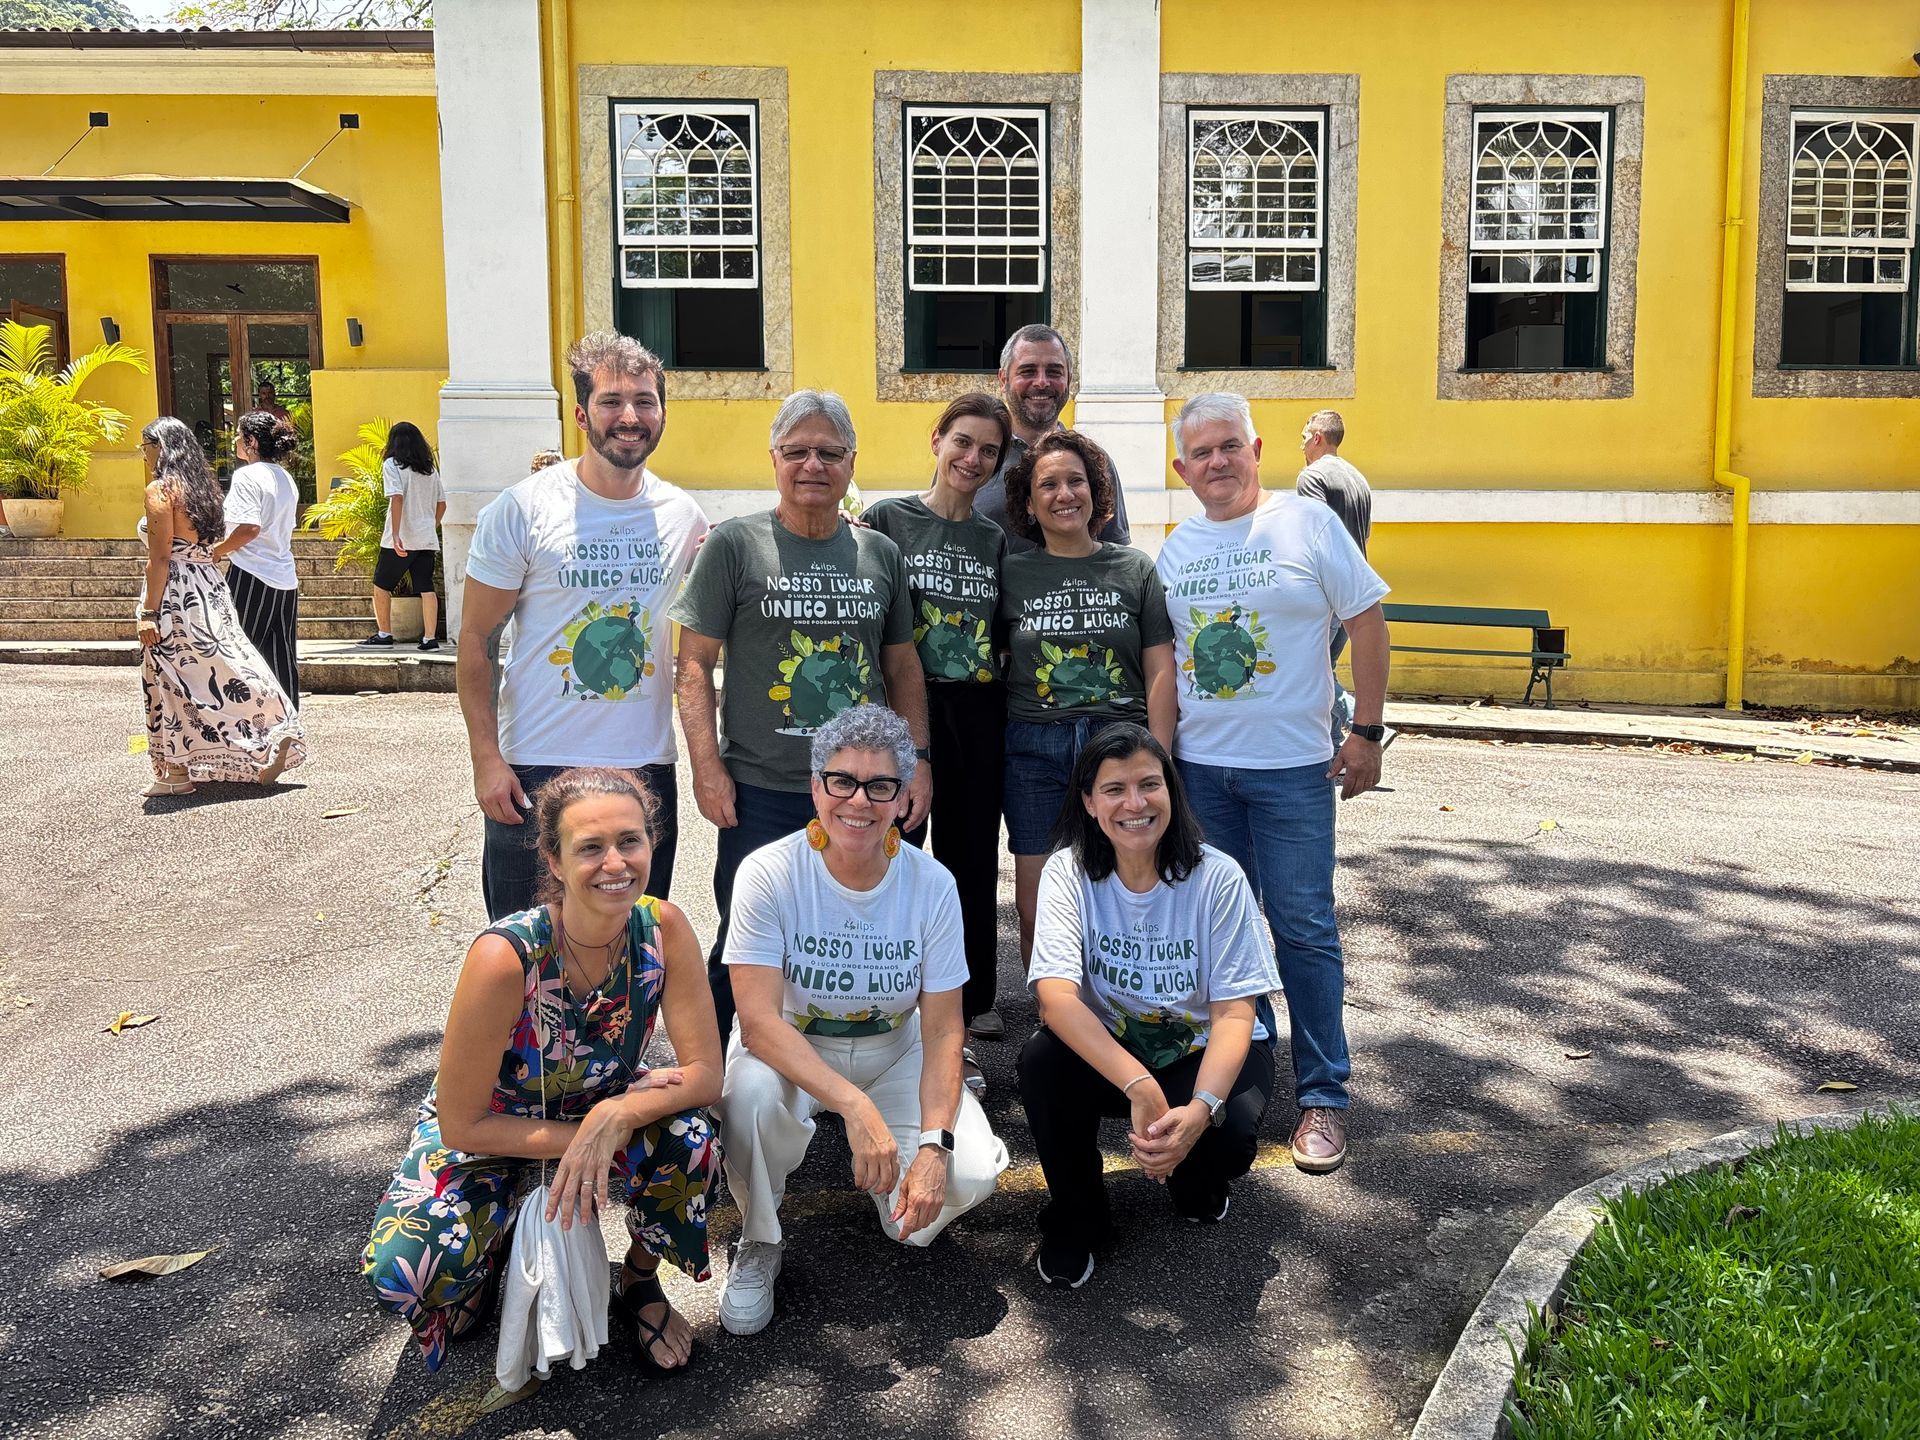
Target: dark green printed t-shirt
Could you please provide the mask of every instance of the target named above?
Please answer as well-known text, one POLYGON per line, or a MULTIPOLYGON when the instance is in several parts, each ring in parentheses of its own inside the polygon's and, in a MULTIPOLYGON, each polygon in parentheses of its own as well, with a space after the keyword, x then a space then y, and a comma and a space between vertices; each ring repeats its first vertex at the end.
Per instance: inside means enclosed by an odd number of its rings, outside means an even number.
POLYGON ((1039 550, 1009 556, 1003 566, 1000 616, 1009 642, 1008 708, 1011 719, 1042 723, 1080 716, 1147 720, 1143 659, 1144 649, 1173 641, 1162 584, 1148 555, 1127 546, 1102 544, 1090 557, 1064 559, 1039 550))
POLYGON ((914 614, 914 638, 927 683, 986 682, 997 678, 990 640, 998 605, 1000 564, 1006 549, 1005 531, 977 513, 962 521, 949 521, 936 514, 918 497, 902 497, 876 502, 862 516, 875 529, 894 540, 904 555, 914 614))
POLYGON ((770 512, 725 521, 709 534, 670 618, 700 634, 724 642, 726 671, 721 723, 723 759, 736 782, 790 792, 808 789, 810 735, 825 721, 860 702, 886 703, 881 648, 912 639, 911 601, 900 551, 885 535, 843 523, 828 540, 808 540, 784 528, 770 512))

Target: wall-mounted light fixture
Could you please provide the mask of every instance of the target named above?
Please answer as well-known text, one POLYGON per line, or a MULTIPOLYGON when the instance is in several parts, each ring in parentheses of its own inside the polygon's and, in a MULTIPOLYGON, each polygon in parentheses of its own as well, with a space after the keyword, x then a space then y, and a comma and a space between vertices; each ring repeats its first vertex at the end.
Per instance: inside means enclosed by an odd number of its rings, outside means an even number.
POLYGON ((308 170, 343 132, 360 129, 360 116, 353 112, 338 112, 338 128, 293 175, 291 179, 298 180, 308 170))
POLYGON ((121 338, 121 330, 112 316, 106 316, 101 319, 101 328, 105 340, 110 343, 118 343, 121 338))
POLYGON ((109 111, 89 111, 88 116, 88 127, 59 157, 42 172, 42 176, 50 175, 55 168, 63 161, 96 129, 107 128, 110 120, 109 111))
POLYGON ((347 317, 346 324, 349 346, 358 348, 364 344, 364 329, 360 320, 354 317, 347 317))

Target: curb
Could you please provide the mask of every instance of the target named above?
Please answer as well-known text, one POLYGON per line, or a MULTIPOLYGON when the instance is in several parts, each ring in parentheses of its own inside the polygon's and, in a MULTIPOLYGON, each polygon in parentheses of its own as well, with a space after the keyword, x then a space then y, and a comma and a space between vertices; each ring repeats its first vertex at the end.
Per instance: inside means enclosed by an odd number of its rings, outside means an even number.
MULTIPOLYGON (((349 654, 302 658, 298 664, 302 694, 355 694, 368 690, 384 693, 456 693, 455 667, 450 650, 439 660, 402 656, 358 656, 349 654)), ((33 646, 0 644, 0 664, 135 668, 141 663, 138 648, 33 646)))
MULTIPOLYGON (((1596 743, 1612 748, 1651 749, 1665 744, 1684 743, 1715 753, 1750 754, 1763 759, 1794 760, 1808 749, 1771 744, 1765 741, 1678 734, 1621 735, 1611 732, 1527 726, 1523 724, 1507 726, 1408 719, 1396 715, 1391 717, 1392 728, 1399 733, 1452 738, 1520 743, 1589 746, 1596 743)), ((1813 750, 1819 761, 1895 773, 1920 773, 1920 758, 1869 756, 1841 750, 1813 750)))
MULTIPOLYGON (((1571 1266, 1597 1227, 1596 1210, 1603 1198, 1737 1160, 1774 1140, 1777 1122, 1726 1133, 1701 1144, 1630 1165, 1568 1194, 1523 1237, 1473 1313, 1423 1407, 1410 1440, 1510 1440, 1505 1410, 1514 1393, 1514 1359, 1508 1336, 1524 1337, 1530 1304, 1539 1311, 1560 1305, 1571 1266)), ((1895 1108, 1912 1111, 1920 1101, 1888 1101, 1874 1107, 1809 1116, 1786 1122, 1790 1134, 1855 1125, 1866 1115, 1884 1116, 1895 1108)))

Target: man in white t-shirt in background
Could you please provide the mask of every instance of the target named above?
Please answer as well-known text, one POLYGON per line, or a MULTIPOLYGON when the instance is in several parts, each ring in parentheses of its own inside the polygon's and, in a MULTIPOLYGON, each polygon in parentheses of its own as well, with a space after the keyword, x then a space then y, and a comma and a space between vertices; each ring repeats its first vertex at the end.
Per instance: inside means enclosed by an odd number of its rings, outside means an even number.
POLYGON ((1344 973, 1333 895, 1334 835, 1333 781, 1348 800, 1374 787, 1379 776, 1390 641, 1380 602, 1388 591, 1329 507, 1300 496, 1263 492, 1259 479, 1260 449, 1247 401, 1236 394, 1208 394, 1189 400, 1172 423, 1177 471, 1204 508, 1170 532, 1157 561, 1174 627, 1180 680, 1176 760, 1208 842, 1232 856, 1245 872, 1270 924, 1289 1015, 1299 1121, 1291 1139, 1296 1166, 1315 1173, 1336 1169, 1345 1157, 1350 1064, 1342 1014, 1344 973), (1336 754, 1326 723, 1334 688, 1327 636, 1336 623, 1344 623, 1353 648, 1356 723, 1336 754))
MULTIPOLYGON (((1338 454, 1345 435, 1343 418, 1338 411, 1328 409, 1315 412, 1307 420, 1301 436, 1301 449, 1305 463, 1296 479, 1296 493, 1324 503, 1335 513, 1364 556, 1367 552, 1371 523, 1371 490, 1363 474, 1338 454)), ((1333 744, 1339 747, 1353 718, 1352 697, 1336 680, 1331 729, 1333 744)), ((1348 640, 1343 626, 1335 624, 1330 643, 1331 660, 1336 666, 1348 640)))
POLYGON ((646 468, 665 425, 665 379, 661 361, 633 338, 598 331, 575 343, 567 357, 576 395, 573 417, 589 443, 581 458, 545 468, 503 492, 479 514, 468 557, 456 675, 485 825, 483 888, 490 919, 531 907, 541 870, 530 815, 532 793, 561 769, 587 764, 637 771, 658 801, 648 894, 667 897, 677 848, 677 794, 672 708, 674 674, 668 613, 709 525, 693 498, 646 468), (501 656, 507 622, 514 626, 511 651, 501 656))

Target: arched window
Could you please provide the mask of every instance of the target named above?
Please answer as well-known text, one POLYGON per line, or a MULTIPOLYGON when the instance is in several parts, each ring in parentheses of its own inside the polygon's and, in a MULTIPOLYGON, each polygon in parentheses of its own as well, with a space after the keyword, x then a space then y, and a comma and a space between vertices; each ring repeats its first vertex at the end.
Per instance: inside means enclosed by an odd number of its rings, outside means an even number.
POLYGON ((1913 116, 1798 113, 1793 118, 1785 287, 1791 291, 1902 291, 1908 287, 1915 232, 1916 120, 1913 116))
POLYGON ((755 288, 758 283, 759 230, 753 107, 744 105, 622 105, 615 107, 622 286, 633 288, 755 288))
POLYGON ((1318 290, 1321 285, 1324 201, 1324 116, 1316 112, 1189 110, 1188 285, 1191 290, 1318 290))
POLYGON ((1475 160, 1472 193, 1469 291, 1504 292, 1599 291, 1606 238, 1607 113, 1603 112, 1483 112, 1475 116, 1475 160))
POLYGON ((909 290, 932 292, 1040 292, 1047 284, 1048 199, 1045 110, 910 105, 905 124, 909 290))

